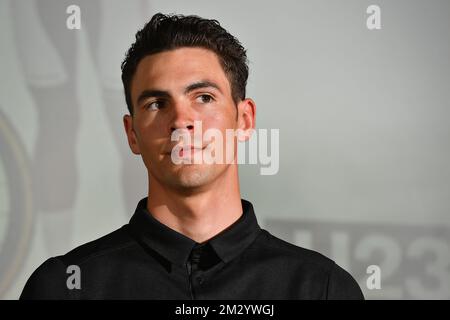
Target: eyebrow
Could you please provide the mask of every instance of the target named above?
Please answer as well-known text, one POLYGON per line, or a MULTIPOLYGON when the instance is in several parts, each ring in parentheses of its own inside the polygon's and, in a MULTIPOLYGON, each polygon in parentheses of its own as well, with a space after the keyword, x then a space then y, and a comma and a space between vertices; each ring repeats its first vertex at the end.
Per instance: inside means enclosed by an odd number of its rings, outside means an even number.
MULTIPOLYGON (((141 92, 138 98, 137 102, 138 106, 143 100, 153 97, 170 98, 171 96, 168 91, 155 89, 146 89, 141 92)), ((185 87, 184 92, 184 94, 187 94, 192 91, 201 88, 213 88, 217 89, 221 94, 223 92, 222 91, 219 86, 214 82, 207 80, 200 80, 202 81, 195 82, 185 87)))

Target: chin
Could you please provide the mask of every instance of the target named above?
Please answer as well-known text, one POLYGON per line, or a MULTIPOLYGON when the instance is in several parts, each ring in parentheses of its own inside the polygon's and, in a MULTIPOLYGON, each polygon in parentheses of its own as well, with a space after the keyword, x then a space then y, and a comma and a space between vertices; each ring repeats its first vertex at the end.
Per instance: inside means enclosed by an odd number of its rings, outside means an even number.
POLYGON ((181 186, 188 187, 200 187, 206 185, 215 180, 218 174, 211 166, 210 168, 202 168, 199 170, 185 170, 179 177, 179 182, 181 186))
POLYGON ((175 187, 185 189, 194 188, 198 188, 208 184, 214 180, 219 175, 216 168, 210 166, 198 165, 181 165, 175 172, 171 172, 166 178, 166 183, 175 187))

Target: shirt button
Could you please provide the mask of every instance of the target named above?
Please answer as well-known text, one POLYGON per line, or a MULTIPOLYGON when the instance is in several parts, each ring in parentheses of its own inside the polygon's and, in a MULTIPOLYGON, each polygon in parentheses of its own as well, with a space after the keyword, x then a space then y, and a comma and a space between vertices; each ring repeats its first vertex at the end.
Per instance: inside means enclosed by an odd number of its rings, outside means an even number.
POLYGON ((205 280, 201 277, 197 277, 197 282, 198 280, 199 284, 202 284, 204 281, 205 280))

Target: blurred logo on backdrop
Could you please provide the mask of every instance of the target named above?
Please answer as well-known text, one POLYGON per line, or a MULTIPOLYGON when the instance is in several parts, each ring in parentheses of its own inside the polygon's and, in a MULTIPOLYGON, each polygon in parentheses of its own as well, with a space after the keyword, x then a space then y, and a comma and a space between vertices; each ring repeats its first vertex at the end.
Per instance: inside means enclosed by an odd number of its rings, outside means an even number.
POLYGON ((424 226, 345 222, 325 222, 290 219, 279 219, 267 218, 265 222, 265 227, 284 240, 309 249, 315 250, 331 258, 342 267, 351 273, 362 289, 367 299, 450 299, 450 257, 449 228, 441 226, 424 226), (376 279, 379 285, 371 285, 372 280, 379 275, 381 279, 376 279))

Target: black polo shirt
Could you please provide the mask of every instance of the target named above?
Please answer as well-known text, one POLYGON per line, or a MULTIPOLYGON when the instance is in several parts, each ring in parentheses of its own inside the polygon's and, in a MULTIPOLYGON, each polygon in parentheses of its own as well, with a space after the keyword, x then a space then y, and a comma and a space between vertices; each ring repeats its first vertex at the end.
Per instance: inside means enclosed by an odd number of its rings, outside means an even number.
POLYGON ((357 283, 352 276, 332 261, 319 253, 293 245, 274 236, 259 226, 251 203, 242 199, 243 215, 230 226, 209 240, 200 244, 156 220, 146 209, 146 197, 139 202, 136 210, 129 223, 117 230, 103 237, 78 247, 64 255, 50 258, 37 268, 28 280, 21 295, 20 299, 363 299, 363 295, 357 283), (74 271, 73 265, 79 267, 79 272, 74 271), (73 286, 78 281, 79 287, 73 286))

